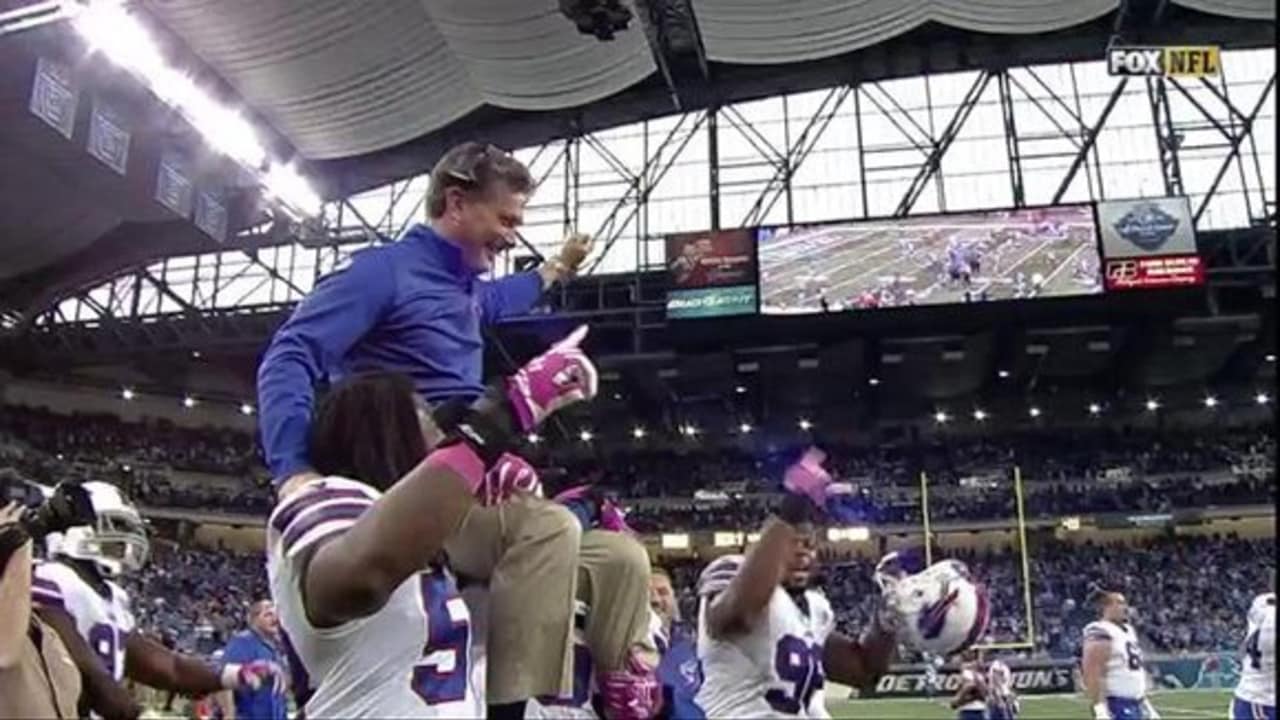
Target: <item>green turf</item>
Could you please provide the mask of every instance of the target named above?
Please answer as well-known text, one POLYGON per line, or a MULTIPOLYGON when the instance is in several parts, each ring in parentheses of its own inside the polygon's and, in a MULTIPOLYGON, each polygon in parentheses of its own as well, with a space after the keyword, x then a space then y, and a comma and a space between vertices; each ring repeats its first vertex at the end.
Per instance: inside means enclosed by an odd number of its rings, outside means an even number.
MULTIPOLYGON (((945 700, 909 699, 885 699, 881 700, 861 700, 829 701, 828 706, 834 718, 865 720, 942 720, 956 717, 956 712, 947 707, 945 700)), ((1152 701, 1164 720, 1223 719, 1227 717, 1231 696, 1231 690, 1179 690, 1158 692, 1152 696, 1152 701)), ((1021 698, 1021 720, 1089 720, 1093 717, 1087 702, 1080 695, 1029 695, 1021 698)))

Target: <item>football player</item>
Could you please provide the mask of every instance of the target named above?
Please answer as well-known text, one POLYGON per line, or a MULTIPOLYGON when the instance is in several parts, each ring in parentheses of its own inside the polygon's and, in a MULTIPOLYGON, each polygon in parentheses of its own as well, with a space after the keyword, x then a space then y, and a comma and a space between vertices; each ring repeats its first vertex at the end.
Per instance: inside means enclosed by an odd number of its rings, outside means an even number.
POLYGON ((137 632, 128 594, 112 578, 138 571, 146 561, 149 545, 141 515, 116 486, 92 480, 81 485, 90 498, 96 518, 95 526, 77 526, 47 537, 50 560, 35 565, 31 594, 42 619, 55 628, 69 648, 87 686, 86 697, 89 711, 104 717, 132 716, 138 710, 121 684, 125 678, 155 688, 197 697, 227 689, 256 689, 273 676, 279 678, 280 668, 264 660, 241 664, 227 663, 216 669, 198 658, 177 653, 137 632))
POLYGON ((988 687, 985 675, 982 671, 980 654, 973 649, 964 652, 960 668, 961 680, 960 686, 950 702, 950 707, 957 711, 957 720, 985 720, 987 705, 985 699, 988 693, 988 687))
POLYGON ((1128 603, 1123 593, 1098 590, 1089 599, 1098 609, 1099 619, 1088 624, 1083 630, 1082 675, 1086 695, 1092 706, 1095 720, 1157 720, 1160 716, 1147 698, 1146 675, 1141 648, 1134 628, 1128 621, 1128 603))
POLYGON ((787 489, 774 517, 767 521, 759 541, 744 555, 726 555, 711 562, 699 576, 698 654, 705 678, 695 700, 708 717, 744 717, 767 718, 828 717, 823 690, 826 678, 867 690, 887 668, 896 645, 895 635, 878 620, 856 640, 834 631, 835 616, 824 594, 808 585, 815 566, 815 538, 813 520, 824 505, 831 478, 821 466, 824 454, 812 448, 788 471, 783 485, 787 489))
POLYGON ((1247 619, 1247 632, 1242 651, 1243 667, 1234 694, 1230 716, 1232 720, 1276 720, 1275 687, 1276 594, 1272 591, 1258 595, 1253 601, 1249 609, 1247 619))
POLYGON ((1015 720, 1020 710, 1020 705, 1013 688, 1013 678, 1010 668, 1003 662, 997 659, 989 664, 986 674, 988 692, 987 696, 988 720, 1015 720))

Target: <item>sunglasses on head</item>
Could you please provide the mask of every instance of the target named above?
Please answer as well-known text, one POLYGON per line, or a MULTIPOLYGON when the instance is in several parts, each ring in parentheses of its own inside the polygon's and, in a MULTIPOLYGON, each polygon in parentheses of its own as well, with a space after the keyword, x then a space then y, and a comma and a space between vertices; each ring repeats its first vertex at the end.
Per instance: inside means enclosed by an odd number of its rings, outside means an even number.
POLYGON ((477 144, 466 153, 460 167, 448 171, 449 177, 460 182, 474 185, 479 183, 476 173, 477 168, 485 161, 491 161, 507 157, 510 153, 492 144, 477 144))

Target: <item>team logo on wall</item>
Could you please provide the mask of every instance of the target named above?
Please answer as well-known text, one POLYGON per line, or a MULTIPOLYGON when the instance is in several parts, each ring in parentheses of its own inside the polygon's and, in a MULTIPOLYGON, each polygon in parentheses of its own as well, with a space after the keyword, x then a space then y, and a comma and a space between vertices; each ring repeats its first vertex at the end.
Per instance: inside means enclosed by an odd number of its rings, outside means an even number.
POLYGON ((1147 251, 1154 251, 1166 243, 1178 229, 1179 219, 1171 215, 1153 203, 1141 203, 1136 205, 1113 224, 1113 228, 1122 238, 1147 251))

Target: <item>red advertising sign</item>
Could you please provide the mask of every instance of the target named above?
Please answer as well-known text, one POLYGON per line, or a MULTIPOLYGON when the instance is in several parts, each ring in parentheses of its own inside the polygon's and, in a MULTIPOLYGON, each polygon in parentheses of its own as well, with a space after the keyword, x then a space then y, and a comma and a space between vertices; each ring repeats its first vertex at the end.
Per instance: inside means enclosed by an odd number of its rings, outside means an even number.
POLYGON ((1106 290, 1119 290, 1174 287, 1190 287, 1202 285, 1206 279, 1202 259, 1197 255, 1175 255, 1173 256, 1141 257, 1121 259, 1107 259, 1105 266, 1106 290))

